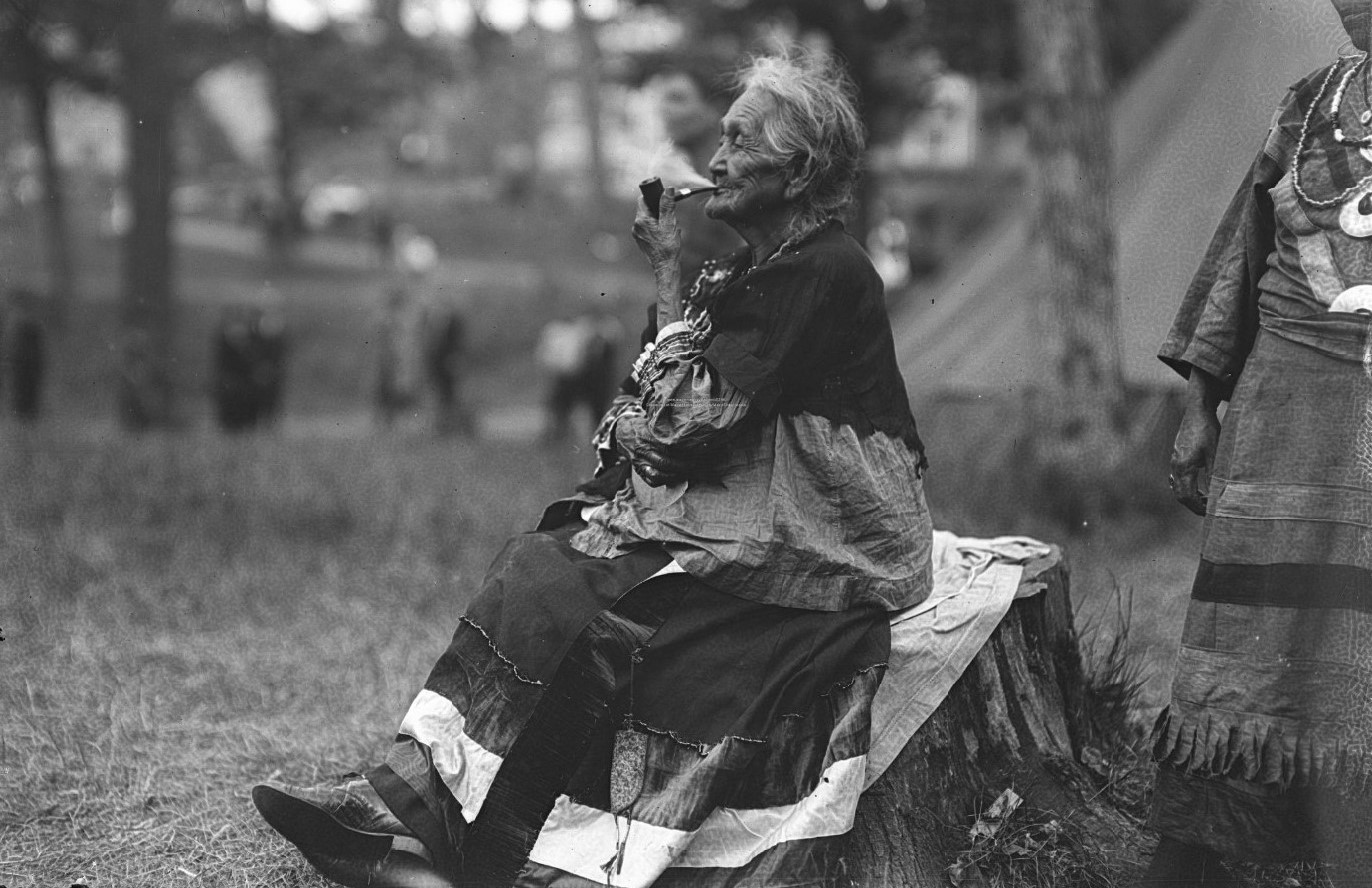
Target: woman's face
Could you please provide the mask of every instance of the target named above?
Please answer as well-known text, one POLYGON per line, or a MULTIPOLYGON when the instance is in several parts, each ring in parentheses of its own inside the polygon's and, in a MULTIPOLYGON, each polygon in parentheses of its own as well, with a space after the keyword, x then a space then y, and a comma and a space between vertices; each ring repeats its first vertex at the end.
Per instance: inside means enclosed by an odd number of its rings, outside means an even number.
POLYGON ((1368 50, 1369 36, 1369 14, 1372 10, 1372 0, 1331 0, 1341 19, 1345 30, 1356 48, 1363 51, 1368 50))
POLYGON ((788 187, 790 178, 783 166, 771 155, 761 140, 762 123, 773 108, 773 101, 768 94, 749 88, 734 102, 721 122, 720 144, 709 165, 711 176, 720 188, 710 198, 705 207, 708 216, 736 226, 767 225, 788 215, 792 196, 788 187))

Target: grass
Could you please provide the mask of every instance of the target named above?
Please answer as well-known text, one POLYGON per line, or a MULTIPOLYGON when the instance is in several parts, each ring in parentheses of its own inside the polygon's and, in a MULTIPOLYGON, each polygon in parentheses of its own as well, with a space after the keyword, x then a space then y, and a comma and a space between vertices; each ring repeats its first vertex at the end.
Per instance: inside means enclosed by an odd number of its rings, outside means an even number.
POLYGON ((9 429, 0 464, 0 711, 0 882, 14 888, 83 882, 91 886, 242 885, 322 885, 255 817, 246 798, 250 784, 273 774, 308 783, 376 760, 501 540, 531 524, 574 467, 531 448, 451 444, 425 438, 397 436, 342 442, 176 436, 75 444, 9 429))

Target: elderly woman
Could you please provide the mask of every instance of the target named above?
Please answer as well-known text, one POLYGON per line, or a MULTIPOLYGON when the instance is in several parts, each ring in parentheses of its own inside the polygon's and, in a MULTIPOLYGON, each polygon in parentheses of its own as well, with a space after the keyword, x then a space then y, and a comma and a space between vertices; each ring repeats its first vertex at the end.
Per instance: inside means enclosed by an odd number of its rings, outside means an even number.
POLYGON ((744 71, 709 168, 717 187, 705 210, 740 233, 747 247, 707 264, 688 289, 681 286, 674 193, 664 194, 658 217, 640 202, 633 233, 657 275, 656 331, 635 364, 632 384, 601 425, 600 495, 585 493, 550 508, 539 531, 509 541, 405 718, 383 765, 335 785, 307 789, 267 783, 252 792, 260 813, 324 874, 345 885, 513 885, 828 884, 839 876, 838 840, 851 823, 866 748, 872 696, 882 678, 889 646, 889 612, 919 603, 929 592, 931 530, 922 494, 922 449, 895 360, 880 280, 865 254, 836 218, 850 200, 865 142, 851 83, 822 57, 762 57, 744 71))
POLYGON ((1372 124, 1368 0, 1334 0, 1359 54, 1340 59, 1291 88, 1187 295, 1160 356, 1190 380, 1190 403, 1175 443, 1172 484, 1181 502, 1207 517, 1200 563, 1193 588, 1170 706, 1158 724, 1156 756, 1161 761, 1152 821, 1163 837, 1144 884, 1175 886, 1232 885, 1220 862, 1326 859, 1334 883, 1361 884, 1372 872, 1372 458, 1372 124), (1230 402, 1221 424, 1216 407, 1226 398, 1230 402))

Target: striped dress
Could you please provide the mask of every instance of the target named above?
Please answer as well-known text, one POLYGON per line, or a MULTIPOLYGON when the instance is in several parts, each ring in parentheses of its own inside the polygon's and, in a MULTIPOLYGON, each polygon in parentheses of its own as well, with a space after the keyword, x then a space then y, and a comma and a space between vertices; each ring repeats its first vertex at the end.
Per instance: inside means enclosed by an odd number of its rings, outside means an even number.
MULTIPOLYGON (((1347 234, 1348 214, 1357 208, 1372 161, 1334 138, 1330 102, 1352 61, 1344 60, 1297 83, 1283 101, 1259 156, 1225 216, 1159 356, 1184 374, 1198 366, 1223 382, 1229 399, 1212 476, 1201 556, 1188 609, 1171 702, 1157 723, 1155 757, 1161 762, 1152 823, 1167 836, 1242 860, 1277 861, 1323 858, 1351 848, 1372 856, 1372 316, 1352 311, 1372 289, 1372 237, 1347 234), (1352 207, 1329 200, 1350 188, 1352 207), (1292 174, 1299 162, 1301 197, 1292 174)), ((1356 136, 1369 132, 1353 112, 1343 122, 1356 136)))

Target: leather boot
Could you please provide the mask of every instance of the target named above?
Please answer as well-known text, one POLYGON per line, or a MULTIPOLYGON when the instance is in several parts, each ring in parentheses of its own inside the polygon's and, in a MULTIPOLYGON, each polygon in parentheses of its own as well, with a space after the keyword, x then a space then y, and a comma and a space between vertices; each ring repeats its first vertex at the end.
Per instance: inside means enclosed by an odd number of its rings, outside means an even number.
POLYGON ((263 817, 276 831, 303 850, 342 856, 377 858, 385 856, 396 836, 412 836, 411 832, 393 815, 367 780, 359 776, 346 779, 342 782, 314 787, 298 787, 274 781, 255 786, 252 790, 253 802, 263 817))

